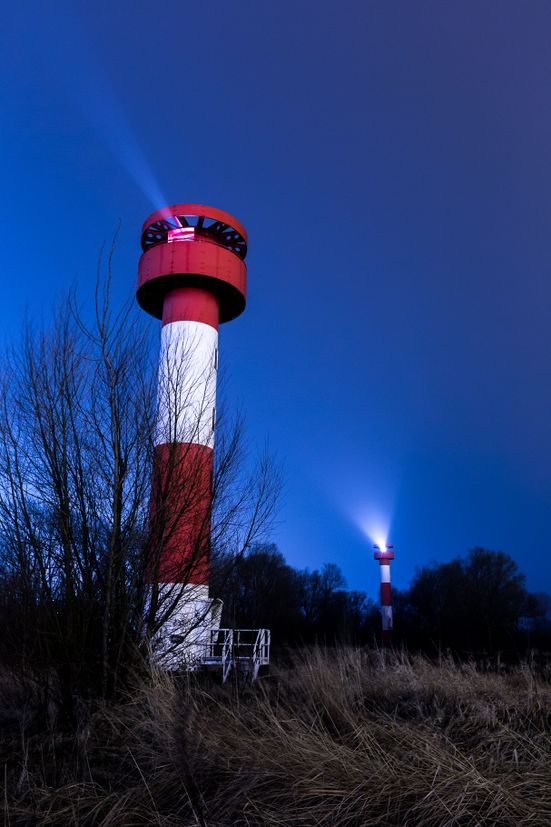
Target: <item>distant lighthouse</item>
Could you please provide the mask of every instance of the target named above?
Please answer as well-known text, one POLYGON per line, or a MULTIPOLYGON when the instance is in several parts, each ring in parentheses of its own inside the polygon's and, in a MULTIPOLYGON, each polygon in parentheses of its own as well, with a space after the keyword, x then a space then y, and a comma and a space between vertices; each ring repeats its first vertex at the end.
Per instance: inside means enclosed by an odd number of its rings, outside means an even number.
POLYGON ((386 544, 383 551, 378 545, 374 545, 374 559, 379 561, 380 565, 380 606, 382 622, 382 639, 383 645, 390 645, 392 642, 393 618, 390 567, 390 561, 394 559, 394 546, 390 544, 386 544))

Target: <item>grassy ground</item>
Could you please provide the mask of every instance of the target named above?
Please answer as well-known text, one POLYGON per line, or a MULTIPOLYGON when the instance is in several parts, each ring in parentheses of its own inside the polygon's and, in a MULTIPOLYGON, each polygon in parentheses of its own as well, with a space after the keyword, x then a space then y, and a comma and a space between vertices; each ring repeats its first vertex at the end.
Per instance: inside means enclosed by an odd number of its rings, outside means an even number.
POLYGON ((124 704, 88 715, 83 708, 81 725, 73 736, 33 729, 29 691, 5 677, 2 708, 8 727, 2 750, 5 825, 178 825, 300 827, 350 827, 358 825, 515 827, 551 825, 551 681, 526 665, 502 674, 448 661, 435 665, 420 657, 343 648, 336 651, 316 649, 296 654, 293 665, 275 669, 250 691, 182 683, 160 675, 136 689, 124 704))

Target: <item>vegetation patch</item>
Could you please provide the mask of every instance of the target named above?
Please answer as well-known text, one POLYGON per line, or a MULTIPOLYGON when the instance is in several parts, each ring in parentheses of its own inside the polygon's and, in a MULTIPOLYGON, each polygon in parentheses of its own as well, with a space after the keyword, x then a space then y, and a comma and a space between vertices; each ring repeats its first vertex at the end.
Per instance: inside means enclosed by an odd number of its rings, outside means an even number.
POLYGON ((78 722, 72 730, 60 730, 53 708, 41 709, 39 699, 9 675, 2 680, 4 795, 4 823, 14 825, 191 825, 344 826, 360 825, 516 827, 551 823, 551 685, 546 671, 527 663, 505 670, 501 665, 486 669, 445 659, 437 663, 420 656, 344 646, 330 649, 310 648, 290 655, 291 662, 262 677, 254 687, 204 685, 200 677, 149 674, 117 704, 92 708, 81 705, 78 722))

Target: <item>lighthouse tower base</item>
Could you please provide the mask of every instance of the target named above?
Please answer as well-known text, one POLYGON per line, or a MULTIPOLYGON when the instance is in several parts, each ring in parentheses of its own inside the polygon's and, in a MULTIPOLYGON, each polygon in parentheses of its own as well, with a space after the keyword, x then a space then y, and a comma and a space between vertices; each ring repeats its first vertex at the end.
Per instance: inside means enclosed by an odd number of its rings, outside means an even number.
POLYGON ((222 601, 208 597, 208 586, 189 584, 175 588, 175 584, 159 584, 159 601, 167 613, 167 619, 150 642, 151 658, 157 667, 170 672, 205 670, 221 672, 222 683, 226 681, 232 671, 252 681, 256 680, 261 666, 268 666, 270 659, 271 634, 269 629, 239 629, 221 628, 222 601))

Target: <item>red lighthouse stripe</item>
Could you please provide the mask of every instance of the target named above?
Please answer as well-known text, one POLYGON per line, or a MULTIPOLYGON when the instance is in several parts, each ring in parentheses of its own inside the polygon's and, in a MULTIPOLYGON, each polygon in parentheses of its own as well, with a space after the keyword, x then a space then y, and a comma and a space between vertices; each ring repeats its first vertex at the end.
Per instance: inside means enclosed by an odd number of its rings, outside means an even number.
POLYGON ((381 604, 383 605, 390 606, 392 602, 391 593, 391 587, 390 583, 381 583, 380 593, 381 595, 381 604))
POLYGON ((160 444, 155 448, 151 508, 151 526, 150 559, 148 570, 148 580, 168 583, 188 583, 200 585, 208 585, 209 567, 213 458, 213 452, 211 448, 193 443, 160 444))
POLYGON ((201 288, 189 287, 178 287, 169 291, 165 297, 163 305, 162 322, 163 326, 178 321, 194 321, 207 324, 218 330, 219 322, 219 302, 217 296, 211 292, 201 288))

